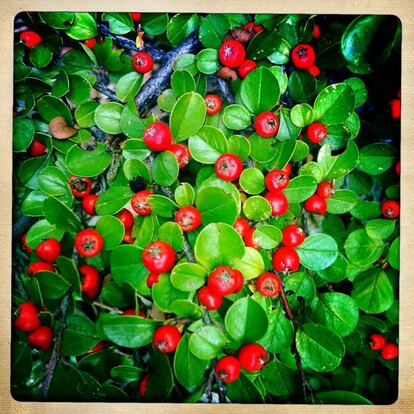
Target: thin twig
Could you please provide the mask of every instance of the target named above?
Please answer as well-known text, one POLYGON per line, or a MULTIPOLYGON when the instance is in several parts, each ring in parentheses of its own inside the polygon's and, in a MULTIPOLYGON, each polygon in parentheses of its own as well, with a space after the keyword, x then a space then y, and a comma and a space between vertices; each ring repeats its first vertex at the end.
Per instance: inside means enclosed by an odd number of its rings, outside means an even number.
POLYGON ((225 79, 219 78, 217 78, 218 84, 222 97, 223 98, 230 104, 234 104, 235 103, 235 99, 232 93, 228 83, 225 79))
POLYGON ((122 311, 119 310, 111 307, 99 302, 94 301, 92 304, 92 305, 109 311, 110 312, 120 314, 122 314, 122 311))
POLYGON ((119 103, 121 102, 116 95, 114 91, 113 91, 109 88, 105 86, 101 83, 97 81, 94 85, 93 88, 100 93, 105 96, 111 99, 111 101, 113 101, 119 103))

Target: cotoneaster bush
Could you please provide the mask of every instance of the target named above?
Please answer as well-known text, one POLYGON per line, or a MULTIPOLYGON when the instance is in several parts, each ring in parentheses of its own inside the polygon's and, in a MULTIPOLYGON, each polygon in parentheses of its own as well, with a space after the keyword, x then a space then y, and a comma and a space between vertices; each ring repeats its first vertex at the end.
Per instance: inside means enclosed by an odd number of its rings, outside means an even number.
POLYGON ((390 16, 338 16, 209 14, 29 12, 16 17, 14 81, 14 169, 12 395, 21 400, 276 403, 368 404, 393 402, 397 396, 399 227, 400 58, 400 21, 390 16))

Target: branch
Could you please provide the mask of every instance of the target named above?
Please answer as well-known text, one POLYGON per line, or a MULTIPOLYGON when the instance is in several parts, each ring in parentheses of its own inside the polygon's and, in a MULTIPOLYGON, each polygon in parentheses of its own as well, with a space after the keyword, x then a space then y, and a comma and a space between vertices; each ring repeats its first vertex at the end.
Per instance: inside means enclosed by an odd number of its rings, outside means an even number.
POLYGON ((200 44, 198 37, 198 33, 195 31, 186 39, 180 44, 165 54, 165 58, 157 70, 153 71, 151 78, 146 82, 144 84, 135 98, 135 103, 139 113, 142 115, 147 113, 154 105, 157 99, 170 84, 170 78, 173 71, 172 64, 176 57, 182 54, 189 53, 194 53, 198 51, 200 44))
POLYGON ((228 100, 226 101, 230 104, 234 104, 235 103, 235 99, 232 93, 228 83, 225 79, 219 78, 217 78, 219 88, 223 99, 228 100))
POLYGON ((94 85, 93 88, 101 94, 104 95, 109 98, 113 101, 118 103, 122 103, 121 102, 116 95, 114 91, 107 87, 97 81, 94 85))
POLYGON ((66 325, 66 321, 70 303, 71 299, 71 288, 65 295, 58 310, 60 314, 59 324, 55 339, 51 357, 47 366, 45 379, 43 381, 40 388, 40 400, 45 401, 47 397, 50 385, 58 362, 59 362, 61 350, 64 329, 66 325))
POLYGON ((287 300, 283 285, 282 283, 282 288, 280 292, 280 296, 282 301, 285 312, 288 317, 290 321, 292 321, 294 331, 293 334, 293 339, 291 351, 296 363, 297 370, 301 381, 303 393, 304 402, 307 402, 308 398, 308 391, 311 398, 312 403, 314 403, 314 397, 312 391, 312 389, 309 384, 306 377, 302 364, 300 356, 297 350, 295 341, 296 335, 296 328, 293 313, 287 300))

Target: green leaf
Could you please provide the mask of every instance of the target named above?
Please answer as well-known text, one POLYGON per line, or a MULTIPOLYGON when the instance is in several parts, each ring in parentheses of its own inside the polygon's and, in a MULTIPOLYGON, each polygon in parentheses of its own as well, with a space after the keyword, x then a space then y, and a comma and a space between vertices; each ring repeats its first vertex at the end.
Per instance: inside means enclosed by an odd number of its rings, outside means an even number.
POLYGON ((165 33, 169 18, 168 13, 143 13, 141 17, 141 23, 145 32, 149 35, 154 36, 161 35, 159 34, 165 33))
POLYGON ((246 53, 249 59, 257 60, 272 55, 274 51, 282 50, 285 42, 282 38, 280 34, 276 29, 272 31, 263 31, 257 34, 249 43, 246 53))
POLYGON ((214 49, 208 48, 200 51, 197 55, 197 67, 200 72, 206 74, 213 74, 221 67, 218 57, 218 51, 214 49))
POLYGON ((264 191, 265 187, 265 178, 263 174, 259 169, 255 168, 247 168, 243 170, 241 175, 239 179, 239 183, 244 192, 251 194, 258 194, 264 191))
POLYGON ((150 183, 152 180, 151 173, 148 166, 144 162, 139 159, 134 158, 130 158, 125 161, 123 165, 123 170, 126 180, 132 180, 138 177, 143 177, 146 183, 150 183))
POLYGON ((335 404, 348 405, 346 404, 353 405, 372 405, 372 402, 360 395, 356 393, 349 391, 326 391, 324 392, 320 392, 316 394, 315 398, 318 403, 323 404, 335 404))
POLYGON ((26 242, 30 248, 35 249, 42 241, 50 238, 54 238, 59 240, 63 237, 64 231, 63 229, 59 228, 55 225, 50 223, 46 220, 39 220, 34 223, 29 230, 26 235, 26 242))
MULTIPOLYGON (((123 150, 122 154, 125 159, 137 159, 142 160, 146 159, 151 152, 146 145, 143 140, 139 139, 128 139, 123 146, 123 150)), ((144 127, 142 130, 143 131, 144 127)))
POLYGON ((365 147, 360 150, 360 166, 362 171, 368 174, 373 175, 378 175, 383 173, 392 167, 397 156, 397 153, 394 147, 388 144, 380 143, 374 143, 376 144, 371 144, 365 147))
POLYGON ((390 308, 394 301, 394 293, 392 285, 386 273, 380 269, 371 269, 362 273, 355 278, 353 282, 354 287, 351 294, 358 307, 365 312, 371 314, 378 314, 384 312, 390 308))
POLYGON ((327 209, 328 213, 333 214, 343 214, 348 212, 356 205, 358 201, 358 197, 353 191, 349 190, 336 190, 334 196, 327 199, 327 209))
POLYGON ((95 101, 88 101, 78 106, 75 112, 76 121, 80 127, 85 128, 89 128, 95 125, 94 114, 96 109, 99 105, 99 103, 95 101))
POLYGON ((127 383, 138 381, 142 375, 142 370, 136 367, 127 365, 120 365, 111 369, 111 374, 110 372, 111 377, 119 381, 127 383))
POLYGON ((113 13, 115 12, 107 13, 102 13, 102 21, 109 22, 109 29, 111 33, 119 35, 125 34, 134 31, 134 24, 131 17, 129 13, 113 13))
POLYGON ((15 386, 26 381, 29 377, 31 373, 32 364, 32 360, 31 349, 27 342, 23 342, 13 341, 11 348, 11 380, 12 386, 15 386))
POLYGON ((333 370, 340 364, 345 352, 345 348, 344 344, 339 336, 331 330, 320 325, 312 324, 303 324, 298 330, 296 337, 296 346, 303 363, 308 367, 318 372, 328 372, 333 370))
POLYGON ((184 318, 198 319, 202 317, 203 313, 203 309, 198 305, 188 299, 175 299, 171 304, 171 312, 175 314, 179 317, 184 318))
POLYGON ((189 138, 188 145, 192 158, 201 163, 206 164, 213 164, 223 154, 228 152, 227 140, 223 132, 218 128, 211 126, 203 126, 195 135, 189 138))
POLYGON ((379 202, 373 201, 359 200, 355 206, 350 212, 352 216, 362 221, 370 220, 375 218, 381 215, 381 210, 379 202))
POLYGON ((34 46, 30 51, 29 57, 30 61, 35 67, 39 68, 43 68, 47 66, 51 61, 53 56, 53 52, 49 48, 42 44, 37 44, 39 45, 34 46))
POLYGON ((359 310, 354 300, 346 294, 335 292, 330 293, 324 293, 319 295, 312 304, 312 311, 311 318, 317 323, 323 325, 332 330, 341 337, 347 336, 353 332, 357 326, 359 318, 359 310))
POLYGON ((171 282, 174 287, 180 290, 189 292, 194 291, 200 288, 205 284, 208 274, 207 270, 201 266, 195 263, 180 263, 173 268, 171 275, 171 282))
POLYGON ((233 104, 228 106, 224 109, 223 116, 223 121, 226 127, 230 129, 238 131, 239 130, 243 130, 251 125, 251 115, 245 107, 237 104, 233 104))
POLYGON ((157 100, 157 104, 160 108, 162 110, 166 112, 171 112, 178 98, 176 92, 172 89, 166 89, 162 94, 158 96, 157 100))
POLYGON ((153 285, 152 290, 152 294, 154 302, 158 308, 164 312, 172 312, 172 305, 176 300, 183 299, 188 299, 189 294, 180 290, 176 289, 172 284, 169 275, 163 274, 159 276, 159 281, 153 285))
POLYGON ((246 246, 244 255, 240 258, 235 258, 232 264, 232 267, 242 272, 245 279, 248 280, 253 279, 257 277, 264 272, 266 268, 264 262, 263 258, 259 252, 255 248, 247 247, 246 246))
POLYGON ((100 218, 96 224, 96 229, 101 235, 104 241, 104 250, 111 250, 118 246, 122 242, 124 235, 125 231, 123 223, 117 218, 109 215, 100 218))
POLYGON ((288 303, 293 311, 294 311, 303 306, 303 302, 310 305, 312 301, 315 296, 316 292, 315 284, 313 278, 304 272, 296 272, 285 277, 284 282, 285 286, 285 290, 291 294, 287 296, 288 303))
POLYGON ((67 35, 73 39, 78 40, 84 40, 92 38, 97 35, 97 26, 95 20, 90 13, 75 13, 74 21, 70 27, 66 32, 67 35))
POLYGON ((268 327, 268 317, 262 306, 252 299, 247 297, 235 301, 228 310, 225 317, 225 324, 227 332, 236 340, 245 343, 255 342, 265 335, 268 327), (256 322, 260 320, 260 324, 256 322))
POLYGON ((48 197, 44 202, 43 207, 44 215, 47 221, 51 224, 56 225, 56 227, 71 233, 76 233, 81 230, 82 226, 80 221, 73 211, 60 201, 56 198, 52 197, 48 197))
POLYGON ((195 192, 192 186, 188 183, 182 183, 175 189, 174 196, 174 197, 179 207, 190 206, 194 204, 195 198, 195 192))
POLYGON ((249 219, 257 222, 267 220, 271 216, 272 210, 270 203, 263 197, 259 196, 252 196, 247 199, 243 205, 243 212, 245 216, 249 219))
POLYGON ((266 365, 260 373, 260 377, 265 388, 271 395, 280 398, 287 398, 290 396, 297 394, 298 384, 298 380, 297 373, 284 363, 276 359, 275 359, 266 365))
POLYGON ((127 202, 131 200, 133 194, 129 187, 116 186, 118 187, 112 187, 100 194, 98 200, 96 204, 96 210, 97 214, 101 216, 114 214, 120 211, 124 206, 127 202))
POLYGON ((140 90, 143 80, 143 75, 140 74, 134 71, 127 74, 121 77, 118 81, 116 85, 116 97, 123 102, 127 102, 134 98, 140 90))
POLYGON ((256 403, 264 403, 262 392, 258 389, 259 385, 242 372, 237 380, 226 385, 227 391, 226 393, 231 401, 236 401, 241 404, 256 403))
POLYGON ((96 149, 90 151, 82 150, 78 145, 73 145, 67 153, 66 156, 66 166, 71 173, 83 177, 93 177, 99 175, 107 169, 112 160, 112 156, 110 152, 107 152, 105 144, 97 142, 96 149))
POLYGON ((103 321, 103 331, 108 339, 118 345, 129 348, 137 348, 151 343, 155 330, 159 324, 159 321, 151 320, 135 316, 117 316, 103 321))
POLYGON ((253 237, 254 242, 258 244, 262 249, 272 249, 276 247, 282 240, 282 233, 280 229, 274 226, 265 224, 264 225, 258 226, 254 232, 253 237))
POLYGON ((278 152, 278 147, 279 143, 277 143, 275 139, 269 138, 263 138, 256 134, 252 134, 249 139, 251 147, 251 158, 256 161, 261 162, 268 162, 272 160, 277 156, 278 152))
POLYGON ((344 79, 344 83, 348 84, 353 90, 355 95, 356 102, 355 103, 356 108, 366 102, 368 95, 368 91, 363 80, 360 78, 356 77, 352 77, 345 80, 344 79))
POLYGON ((177 45, 185 39, 195 30, 198 25, 198 18, 197 14, 176 14, 169 22, 167 26, 167 38, 173 45, 177 45))
POLYGON ((81 294, 81 283, 79 273, 77 268, 72 260, 68 258, 63 256, 59 256, 56 261, 57 267, 62 276, 71 286, 74 291, 80 296, 81 294))
POLYGON ((249 140, 245 137, 241 135, 233 135, 228 138, 228 151, 231 153, 236 155, 243 161, 247 160, 250 154, 251 149, 249 140))
MULTIPOLYGON (((291 117, 291 110, 286 108, 282 108, 279 113, 279 119, 280 123, 278 131, 276 138, 279 141, 290 141, 295 142, 294 140, 300 135, 301 129, 293 124, 291 117)), ((296 148, 296 143, 295 146, 296 148)))
POLYGON ((294 70, 289 77, 288 88, 290 95, 294 102, 302 103, 309 102, 314 96, 316 92, 316 80, 309 72, 300 70, 294 70))
POLYGON ((339 253, 334 263, 330 266, 324 269, 318 271, 318 275, 323 279, 329 282, 338 282, 346 278, 346 272, 348 265, 348 261, 342 253, 339 253))
POLYGON ((280 91, 279 84, 276 78, 270 70, 262 66, 249 73, 243 80, 241 84, 240 95, 244 105, 246 106, 248 110, 254 114, 258 114, 262 112, 269 111, 273 109, 277 103, 280 97, 280 91))
POLYGON ((18 117, 13 120, 13 151, 18 152, 22 152, 26 150, 31 144, 35 134, 35 127, 32 119, 18 117))
POLYGON ((44 96, 38 100, 36 106, 39 113, 44 120, 48 123, 53 119, 58 116, 63 116, 69 124, 72 124, 72 115, 69 109, 65 103, 60 99, 56 98, 52 96, 44 96))
POLYGON ((390 264, 394 269, 399 270, 400 266, 400 237, 397 237, 392 243, 390 247, 388 255, 388 259, 390 264))
POLYGON ((48 25, 56 29, 66 29, 70 26, 73 21, 75 17, 75 13, 71 12, 39 12, 39 16, 42 21, 48 25))
POLYGON ((317 184, 318 184, 316 180, 313 176, 309 175, 301 175, 290 180, 288 185, 283 192, 290 203, 296 203, 303 202, 316 192, 317 184))
POLYGON ((371 238, 364 229, 358 229, 349 234, 348 238, 346 240, 344 248, 349 261, 360 266, 368 265, 376 261, 381 255, 383 251, 384 247, 382 240, 371 238))
POLYGON ((63 195, 68 194, 69 190, 68 183, 68 178, 61 170, 56 167, 45 167, 39 175, 39 189, 48 195, 55 196, 63 195))
POLYGON ((229 29, 230 25, 226 15, 220 14, 209 14, 202 22, 200 26, 199 33, 199 37, 200 41, 204 47, 218 49, 223 42, 223 40, 229 29))
POLYGON ((154 161, 152 171, 153 177, 155 182, 160 185, 165 186, 169 186, 175 182, 178 178, 179 170, 178 162, 176 156, 172 153, 168 151, 164 151, 157 156, 154 161))
POLYGON ((170 123, 171 131, 176 142, 182 141, 196 134, 203 125, 206 115, 206 109, 203 97, 199 94, 195 92, 190 92, 181 96, 174 106, 170 118, 170 123))
POLYGON ((395 228, 395 221, 387 219, 375 219, 377 220, 372 220, 367 223, 365 227, 368 236, 374 239, 380 239, 384 240, 391 236, 394 232, 395 228))
POLYGON ((293 107, 291 111, 291 119, 294 125, 298 127, 303 128, 311 124, 313 120, 314 115, 313 114, 313 109, 309 104, 305 103, 301 104, 298 104, 293 107))
POLYGON ((177 209, 177 205, 171 200, 168 197, 160 195, 151 195, 148 200, 151 207, 152 213, 153 213, 161 217, 169 218, 173 217, 173 212, 177 209))
POLYGON ((123 106, 121 104, 114 102, 107 102, 102 104, 101 104, 96 108, 94 117, 96 125, 103 131, 109 134, 118 134, 122 132, 120 125, 121 114, 123 110, 123 106))
POLYGON ((59 299, 67 292, 69 288, 69 284, 64 278, 57 274, 53 272, 46 271, 36 272, 36 278, 39 284, 40 290, 44 298, 51 299, 59 299))
POLYGON ((72 73, 69 77, 70 89, 68 94, 66 98, 75 104, 79 105, 88 101, 91 95, 92 87, 89 81, 83 77, 72 73))
POLYGON ((216 357, 220 354, 226 343, 226 338, 222 332, 217 327, 210 325, 204 326, 198 329, 192 334, 190 335, 188 344, 190 352, 200 360, 210 360, 216 357))
POLYGON ((213 269, 219 265, 230 265, 243 256, 245 252, 244 244, 239 233, 230 225, 222 223, 211 223, 204 228, 199 234, 195 243, 194 251, 195 257, 198 262, 209 270, 213 269))
POLYGON ((171 77, 171 84, 172 88, 177 95, 178 96, 182 96, 183 94, 191 92, 196 90, 196 86, 194 78, 187 70, 176 70, 171 77))

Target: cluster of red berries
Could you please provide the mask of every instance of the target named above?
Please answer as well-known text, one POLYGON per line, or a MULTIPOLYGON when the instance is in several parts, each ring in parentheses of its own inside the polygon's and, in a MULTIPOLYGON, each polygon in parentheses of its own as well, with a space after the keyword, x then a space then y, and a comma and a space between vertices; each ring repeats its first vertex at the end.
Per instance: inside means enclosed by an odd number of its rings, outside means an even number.
POLYGON ((40 348, 47 352, 50 348, 53 340, 53 330, 48 326, 42 326, 39 317, 39 311, 32 302, 25 302, 19 305, 17 316, 14 325, 17 330, 30 333, 27 338, 28 344, 32 346, 40 348))
POLYGON ((398 346, 395 344, 386 342, 385 338, 380 334, 375 333, 370 335, 370 340, 369 344, 371 349, 376 351, 380 350, 381 356, 384 360, 390 360, 394 359, 398 357, 398 346))
POLYGON ((398 97, 389 101, 389 105, 391 112, 391 118, 395 120, 400 119, 401 115, 401 91, 398 91, 397 96, 398 97))
POLYGON ((305 211, 315 214, 322 215, 327 211, 327 204, 326 200, 334 196, 335 192, 333 183, 329 182, 323 182, 318 185, 315 195, 314 194, 305 201, 304 206, 305 211))
POLYGON ((215 368, 216 375, 219 380, 225 383, 230 383, 236 381, 239 377, 241 372, 241 368, 249 372, 256 372, 262 369, 267 361, 267 352, 260 344, 254 343, 246 344, 241 346, 236 357, 231 355, 224 356, 217 361, 215 368))
POLYGON ((209 275, 207 281, 207 285, 203 287, 198 291, 197 296, 199 303, 206 307, 209 310, 215 310, 221 307, 224 297, 234 293, 238 293, 242 290, 244 282, 244 276, 239 270, 228 267, 229 266, 220 265, 213 270, 209 275))
POLYGON ((286 213, 289 207, 288 201, 283 191, 287 187, 289 183, 289 176, 284 169, 276 169, 269 171, 265 178, 265 185, 268 193, 263 197, 268 201, 271 206, 272 211, 272 215, 277 217, 282 215, 286 213))

